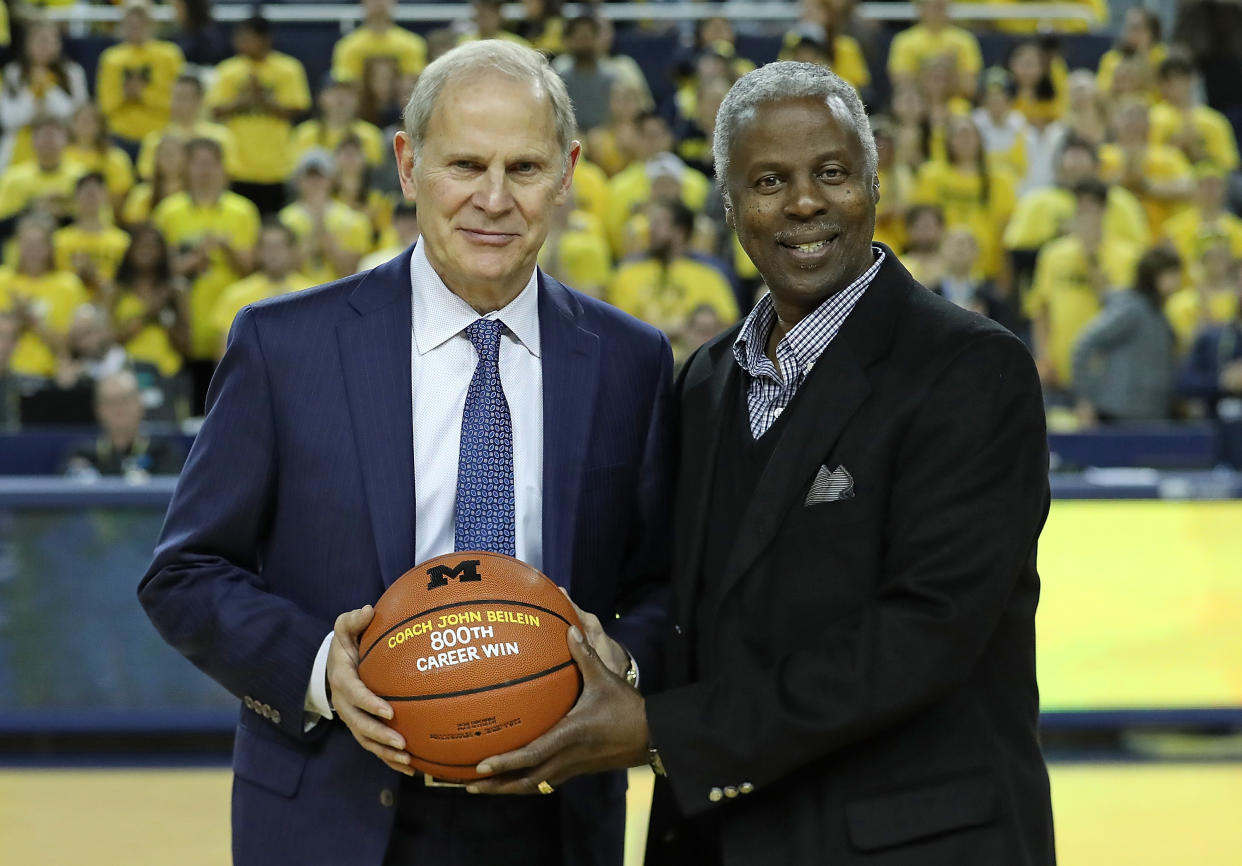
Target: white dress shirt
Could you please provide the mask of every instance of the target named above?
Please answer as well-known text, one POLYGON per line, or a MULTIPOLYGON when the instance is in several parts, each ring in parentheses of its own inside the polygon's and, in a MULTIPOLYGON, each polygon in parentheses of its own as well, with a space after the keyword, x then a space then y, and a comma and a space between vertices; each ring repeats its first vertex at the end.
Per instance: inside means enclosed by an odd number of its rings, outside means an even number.
MULTIPOLYGON (((465 301, 449 289, 430 264, 421 238, 411 257, 412 315, 411 368, 416 539, 414 564, 455 550, 455 512, 461 425, 467 391, 479 358, 464 330, 481 316, 465 301)), ((499 355, 500 374, 512 421, 515 507, 515 549, 517 558, 542 570, 543 393, 536 269, 519 295, 502 309, 482 317, 504 322, 499 355)), ((326 664, 332 633, 326 635, 313 666, 306 702, 308 727, 321 718, 333 718, 325 687, 326 664)))

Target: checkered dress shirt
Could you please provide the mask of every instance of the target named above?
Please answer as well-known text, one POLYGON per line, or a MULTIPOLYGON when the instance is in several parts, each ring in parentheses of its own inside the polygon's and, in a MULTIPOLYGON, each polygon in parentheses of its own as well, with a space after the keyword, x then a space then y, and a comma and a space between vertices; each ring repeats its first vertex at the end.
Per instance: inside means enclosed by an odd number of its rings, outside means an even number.
POLYGON ((872 247, 876 255, 873 264, 848 287, 830 297, 797 324, 781 339, 776 351, 779 370, 766 355, 766 343, 777 317, 770 294, 761 298, 747 318, 733 346, 735 361, 750 378, 748 393, 749 420, 753 438, 758 439, 769 429, 792 399, 818 359, 827 348, 856 304, 872 281, 884 261, 885 253, 880 247, 872 247))

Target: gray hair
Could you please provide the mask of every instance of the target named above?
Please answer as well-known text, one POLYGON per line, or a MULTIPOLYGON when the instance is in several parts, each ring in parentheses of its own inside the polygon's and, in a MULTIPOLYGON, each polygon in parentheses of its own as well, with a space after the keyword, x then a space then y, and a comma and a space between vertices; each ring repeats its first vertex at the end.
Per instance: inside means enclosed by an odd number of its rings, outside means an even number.
POLYGON ((553 113, 556 137, 567 166, 571 147, 577 127, 573 106, 564 83, 542 54, 532 49, 503 40, 490 39, 468 42, 450 50, 427 66, 419 76, 403 112, 404 129, 410 138, 416 164, 419 160, 433 110, 441 92, 449 81, 462 82, 470 78, 488 74, 498 74, 520 83, 531 83, 541 88, 550 101, 553 113))
POLYGON ((850 123, 859 134, 864 154, 865 168, 870 180, 874 181, 878 164, 878 155, 869 119, 857 90, 832 71, 820 65, 800 62, 783 61, 771 63, 750 72, 738 80, 727 93, 716 115, 713 146, 713 154, 717 183, 727 200, 727 178, 730 166, 729 154, 738 126, 750 117, 759 105, 767 102, 810 97, 826 102, 836 98, 844 106, 850 123))

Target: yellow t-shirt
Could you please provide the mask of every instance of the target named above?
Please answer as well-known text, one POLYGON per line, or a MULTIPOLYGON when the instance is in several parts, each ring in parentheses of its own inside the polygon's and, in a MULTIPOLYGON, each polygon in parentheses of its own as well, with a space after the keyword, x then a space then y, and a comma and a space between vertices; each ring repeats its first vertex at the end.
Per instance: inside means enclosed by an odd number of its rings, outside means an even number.
POLYGON ((147 220, 151 214, 151 200, 153 193, 153 189, 150 183, 139 183, 134 186, 126 197, 121 210, 121 219, 123 224, 131 226, 147 220))
POLYGON ((967 74, 977 76, 982 67, 982 58, 978 41, 971 32, 955 26, 947 26, 938 32, 933 32, 921 24, 916 24, 894 36, 891 44, 888 61, 889 72, 891 77, 912 79, 918 76, 923 62, 927 59, 947 54, 954 56, 958 75, 967 74))
POLYGON ((1203 299, 1197 286, 1189 286, 1173 294, 1165 303, 1165 313, 1177 338, 1179 349, 1184 352, 1190 348, 1197 333, 1206 324, 1222 324, 1233 320, 1238 314, 1238 294, 1232 291, 1215 292, 1203 299))
POLYGON ((11 166, 0 175, 0 220, 19 214, 37 199, 52 199, 56 204, 56 209, 64 214, 71 211, 76 182, 86 170, 82 165, 70 159, 64 158, 56 169, 50 172, 41 170, 36 162, 30 162, 11 166))
MULTIPOLYGON (((1123 59, 1121 52, 1116 49, 1110 49, 1101 56, 1097 69, 1097 85, 1101 93, 1107 94, 1111 92, 1114 74, 1123 59)), ((1160 65, 1167 56, 1167 49, 1162 43, 1151 46, 1148 56, 1148 65, 1152 73, 1154 83, 1155 75, 1160 65)), ((1154 84, 1150 94, 1153 100, 1159 98, 1159 93, 1154 84)))
MULTIPOLYGON (((1159 181, 1182 179, 1189 181, 1192 176, 1192 168, 1179 149, 1163 145, 1148 145, 1143 162, 1143 172, 1146 177, 1159 181)), ((1170 200, 1140 194, 1139 199, 1145 211, 1152 239, 1159 237, 1165 220, 1186 206, 1187 199, 1170 200)), ((1102 144, 1099 151, 1100 163, 1100 177, 1107 182, 1117 182, 1121 177, 1124 165, 1124 154, 1116 144, 1102 144)))
POLYGON ((702 305, 711 306, 725 323, 735 322, 739 315, 737 303, 730 285, 723 275, 710 266, 682 256, 666 268, 655 259, 644 259, 623 263, 618 267, 607 293, 607 300, 619 308, 668 332, 676 332, 684 326, 691 313, 702 305))
POLYGON ((1015 206, 1017 182, 1011 171, 999 165, 989 169, 987 194, 984 198, 983 178, 978 172, 964 170, 948 163, 933 160, 923 164, 919 170, 913 195, 914 204, 939 204, 944 214, 946 227, 966 226, 970 228, 980 246, 979 268, 983 275, 993 276, 1001 272, 1001 235, 1015 206))
POLYGON ((123 197, 133 187, 134 179, 132 162, 128 154, 119 147, 111 146, 104 153, 70 145, 64 149, 64 157, 82 167, 82 173, 91 172, 98 172, 103 175, 108 194, 115 199, 123 197))
MULTIPOLYGON (((0 311, 12 310, 18 301, 29 301, 34 314, 48 330, 63 335, 68 332, 75 312, 79 306, 89 303, 89 296, 79 279, 73 273, 53 271, 39 277, 31 277, 4 266, 0 271, 0 311)), ((51 377, 56 372, 57 360, 51 348, 39 337, 27 330, 19 338, 10 360, 10 367, 15 373, 41 377, 51 377)))
POLYGON ((160 40, 150 40, 138 46, 122 42, 107 49, 100 56, 96 81, 97 100, 114 134, 135 141, 167 124, 172 87, 184 64, 184 58, 179 47, 173 43, 160 40), (131 102, 125 99, 124 82, 128 76, 138 76, 144 83, 140 99, 131 102))
MULTIPOLYGON (((1075 200, 1071 191, 1060 187, 1046 187, 1029 191, 1020 197, 1003 235, 1004 247, 1011 250, 1029 250, 1034 249, 1067 232, 1076 209, 1075 200)), ((1103 221, 1103 231, 1106 238, 1144 247, 1148 243, 1150 236, 1145 213, 1137 198, 1125 188, 1114 186, 1109 188, 1103 221)))
MULTIPOLYGON (((324 217, 324 224, 327 231, 336 238, 343 248, 361 257, 371 250, 372 244, 372 231, 370 221, 363 215, 336 200, 329 204, 324 217)), ((303 242, 312 231, 313 221, 305 206, 297 201, 280 210, 278 219, 284 224, 303 242)), ((304 261, 303 271, 317 283, 328 282, 348 275, 336 272, 328 260, 304 261)))
POLYGON ((607 242, 601 233, 598 223, 593 216, 581 211, 575 211, 570 214, 568 226, 555 243, 548 242, 541 248, 538 259, 539 266, 550 274, 573 288, 595 295, 602 295, 611 278, 611 257, 607 242))
MULTIPOLYGON (((183 251, 196 247, 208 234, 222 237, 235 249, 246 252, 256 244, 260 225, 259 211, 249 200, 226 190, 214 204, 199 205, 185 192, 175 194, 163 200, 152 213, 152 221, 164 235, 170 249, 183 251)), ((217 250, 212 253, 208 267, 198 275, 191 286, 189 299, 192 357, 199 359, 216 358, 218 347, 214 331, 210 324, 210 313, 223 290, 241 277, 230 265, 224 253, 217 250)))
MULTIPOLYGON (((1062 384, 1071 384, 1073 347, 1082 330, 1099 313, 1103 301, 1089 281, 1086 252, 1080 240, 1072 235, 1049 242, 1042 248, 1037 257, 1033 282, 1025 301, 1027 315, 1033 319, 1042 314, 1048 319, 1048 343, 1046 350, 1062 384)), ((1132 287, 1136 263, 1143 249, 1121 241, 1105 240, 1098 251, 1100 264, 1108 282, 1108 291, 1132 287)))
MULTIPOLYGON (((1190 120, 1206 158, 1224 171, 1233 171, 1239 165, 1239 155, 1233 128, 1223 114, 1207 106, 1195 106, 1190 113, 1190 120)), ((1150 136, 1153 143, 1163 145, 1172 145, 1174 138, 1179 136, 1187 125, 1184 113, 1162 101, 1149 110, 1150 136)), ((1192 155, 1185 154, 1189 160, 1192 155)))
POLYGON ((1203 217, 1198 207, 1191 206, 1166 221, 1163 228, 1164 236, 1170 241, 1182 260, 1184 275, 1189 279, 1197 270, 1202 254, 1210 247, 1221 240, 1225 240, 1235 258, 1242 258, 1242 219, 1226 211, 1209 220, 1203 217))
POLYGON ((333 52, 332 68, 333 74, 343 80, 361 80, 366 61, 375 57, 390 57, 396 60, 402 75, 411 76, 419 74, 426 65, 426 44, 423 37, 395 25, 381 32, 377 32, 363 25, 352 31, 337 42, 333 52))
MULTIPOLYGON (((332 129, 327 127, 319 120, 309 120, 300 124, 294 129, 292 146, 294 164, 307 151, 313 148, 321 148, 330 152, 334 150, 346 133, 344 129, 332 129)), ((380 129, 371 123, 360 119, 353 122, 348 131, 359 139, 368 163, 373 166, 379 166, 384 159, 385 139, 380 129)))
MULTIPOLYGON (((242 56, 237 56, 224 61, 216 67, 216 79, 206 97, 207 105, 213 109, 235 101, 248 87, 253 75, 277 104, 288 111, 301 113, 310 107, 310 94, 303 65, 293 57, 274 51, 258 62, 242 56)), ((287 179, 294 166, 291 143, 292 125, 285 116, 262 113, 233 114, 225 122, 235 138, 237 156, 233 174, 233 180, 251 183, 278 183, 287 179)))
MULTIPOLYGON (((166 329, 156 324, 148 323, 138 333, 125 343, 126 352, 134 361, 149 363, 156 367, 162 376, 170 377, 176 374, 182 367, 183 359, 174 347, 166 329)), ((146 314, 146 307, 140 298, 134 294, 127 292, 118 297, 113 313, 113 319, 117 325, 123 325, 146 314)))
POLYGON ((226 126, 208 121, 200 121, 188 127, 180 127, 170 124, 148 134, 142 140, 137 159, 136 168, 139 177, 147 181, 153 176, 155 169, 155 155, 159 144, 166 135, 178 138, 184 143, 196 138, 208 138, 216 141, 220 144, 224 159, 224 165, 227 173, 232 176, 236 167, 236 148, 232 133, 226 126))
POLYGON ((911 201, 915 185, 915 175, 908 165, 895 163, 889 170, 879 170, 880 196, 876 211, 876 227, 873 240, 887 245, 896 251, 904 248, 906 241, 904 213, 911 201))
POLYGON ((86 232, 75 223, 53 232, 54 255, 56 268, 63 271, 75 272, 74 259, 79 255, 85 255, 93 262, 97 273, 103 280, 113 280, 130 243, 130 238, 127 232, 114 226, 107 226, 98 232, 86 232))
POLYGON ((591 214, 603 225, 608 219, 611 196, 608 175, 597 165, 581 157, 575 169, 571 191, 576 207, 591 214))
POLYGON ((316 283, 304 273, 295 272, 288 275, 283 281, 275 282, 262 272, 257 272, 225 288, 210 313, 211 327, 218 336, 218 344, 221 349, 234 319, 238 312, 247 305, 269 298, 310 287, 316 283))
MULTIPOLYGON (((622 255, 626 224, 636 211, 647 203, 651 195, 651 184, 644 164, 635 163, 613 177, 608 183, 609 195, 607 214, 604 223, 609 235, 609 241, 615 256, 622 255)), ((701 173, 687 166, 681 179, 681 201, 695 213, 701 212, 711 187, 710 181, 701 173)))

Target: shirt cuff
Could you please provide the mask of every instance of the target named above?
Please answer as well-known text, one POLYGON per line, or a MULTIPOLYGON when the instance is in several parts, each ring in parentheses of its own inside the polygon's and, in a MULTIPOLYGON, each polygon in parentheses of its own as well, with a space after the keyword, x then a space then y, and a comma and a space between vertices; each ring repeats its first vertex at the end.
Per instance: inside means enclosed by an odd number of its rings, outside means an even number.
POLYGON ((326 682, 326 668, 333 632, 329 632, 322 642, 314 662, 304 704, 306 726, 307 731, 322 719, 332 720, 335 716, 328 700, 326 682))

